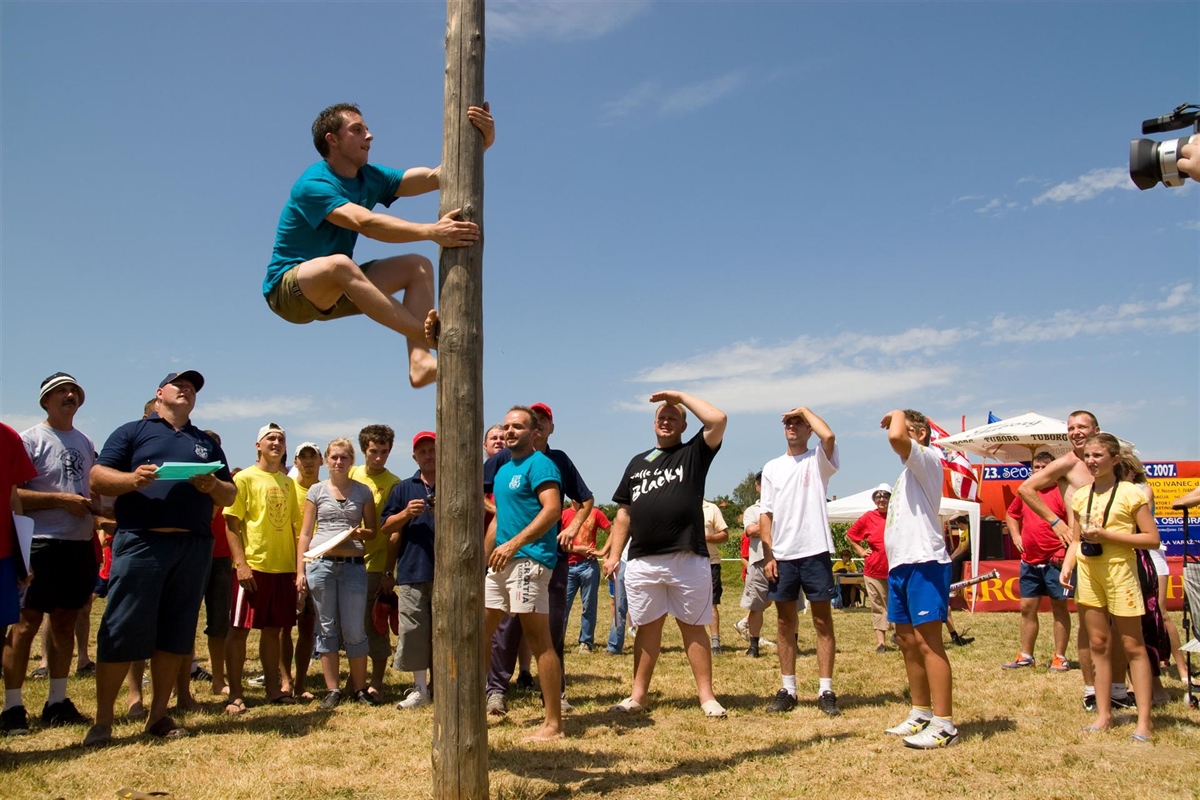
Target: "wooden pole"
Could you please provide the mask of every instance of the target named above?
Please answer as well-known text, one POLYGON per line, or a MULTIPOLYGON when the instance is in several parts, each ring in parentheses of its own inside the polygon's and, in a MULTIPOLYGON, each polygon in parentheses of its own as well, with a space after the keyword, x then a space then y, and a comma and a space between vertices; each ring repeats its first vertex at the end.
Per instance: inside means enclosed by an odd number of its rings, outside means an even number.
MULTIPOLYGON (((483 616, 482 397, 482 237, 474 246, 441 250, 439 268, 439 313, 441 321, 437 391, 437 502, 435 506, 435 576, 433 596, 434 639, 433 645, 434 727, 432 753, 434 799, 488 799, 488 748, 485 709, 486 652, 483 637, 483 616)), ((467 117, 468 105, 482 106, 484 99, 484 0, 447 0, 446 61, 443 156, 440 178, 441 216, 456 208, 464 209, 460 218, 477 223, 483 232, 483 138, 467 117)))

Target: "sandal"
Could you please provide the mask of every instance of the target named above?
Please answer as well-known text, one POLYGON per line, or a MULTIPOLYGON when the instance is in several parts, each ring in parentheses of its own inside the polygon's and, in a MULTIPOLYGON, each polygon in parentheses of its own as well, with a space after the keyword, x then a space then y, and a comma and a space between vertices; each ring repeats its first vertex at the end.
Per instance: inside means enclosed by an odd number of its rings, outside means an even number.
POLYGON ((1090 734, 1104 732, 1108 728, 1098 726, 1094 724, 1090 724, 1081 729, 1081 733, 1090 734))
POLYGON ((241 714, 246 712, 246 706, 243 699, 239 698, 229 701, 225 707, 225 714, 236 715, 241 714))
POLYGON ((48 668, 40 666, 31 671, 30 678, 35 679, 48 679, 48 668))
POLYGON ((141 720, 145 718, 147 714, 143 702, 136 702, 130 706, 127 712, 126 718, 130 720, 141 720))
POLYGON ((89 662, 78 667, 74 674, 78 677, 85 677, 94 675, 96 668, 95 662, 89 660, 89 662))
POLYGON ((701 707, 704 712, 706 717, 713 718, 726 718, 727 714, 726 709, 716 700, 714 699, 701 704, 701 707))
POLYGON ((112 731, 110 726, 95 724, 88 731, 82 743, 83 747, 102 747, 110 744, 112 740, 112 731))
POLYGON ((296 698, 291 693, 283 693, 274 698, 270 698, 269 702, 274 705, 296 705, 296 698))
POLYGON ((631 714, 648 713, 649 708, 646 706, 633 700, 630 696, 611 708, 612 712, 613 711, 631 714))
POLYGON ((153 724, 146 727, 145 733, 166 740, 172 740, 184 738, 190 736, 191 732, 187 729, 178 725, 170 716, 163 716, 153 724))

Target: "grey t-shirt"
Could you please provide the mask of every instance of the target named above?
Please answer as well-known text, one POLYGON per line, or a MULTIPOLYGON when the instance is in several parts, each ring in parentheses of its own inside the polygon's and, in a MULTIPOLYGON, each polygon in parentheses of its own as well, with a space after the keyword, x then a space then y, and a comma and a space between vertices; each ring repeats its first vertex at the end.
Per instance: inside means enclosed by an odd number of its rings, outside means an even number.
MULTIPOLYGON (((328 481, 322 481, 309 488, 306 499, 315 505, 317 514, 315 530, 309 548, 318 547, 327 540, 351 528, 362 524, 365 504, 373 499, 373 494, 366 485, 352 481, 349 488, 345 493, 346 499, 342 501, 336 499, 330 489, 328 481)), ((363 541, 348 540, 338 546, 339 549, 352 548, 360 553, 365 551, 363 541)))
MULTIPOLYGON (((31 461, 39 473, 37 477, 23 484, 21 488, 43 492, 60 492, 90 497, 90 471, 96 460, 94 444, 86 435, 76 429, 66 432, 57 430, 45 423, 40 423, 22 433, 21 437, 31 461)), ((88 542, 93 536, 93 518, 90 513, 76 517, 64 508, 53 508, 26 512, 35 522, 34 537, 88 542)))

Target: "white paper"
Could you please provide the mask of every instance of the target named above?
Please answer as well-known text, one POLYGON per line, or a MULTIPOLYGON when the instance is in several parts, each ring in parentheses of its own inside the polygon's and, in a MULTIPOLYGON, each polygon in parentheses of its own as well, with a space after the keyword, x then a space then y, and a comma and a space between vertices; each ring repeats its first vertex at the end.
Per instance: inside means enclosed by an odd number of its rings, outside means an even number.
POLYGON ((348 529, 334 536, 327 540, 319 546, 308 550, 303 553, 303 556, 306 560, 311 561, 324 555, 345 541, 351 536, 353 529, 348 527, 348 529))
POLYGON ((34 530, 34 519, 13 513, 13 519, 16 530, 18 543, 25 566, 27 575, 31 570, 30 563, 30 554, 31 546, 34 530))

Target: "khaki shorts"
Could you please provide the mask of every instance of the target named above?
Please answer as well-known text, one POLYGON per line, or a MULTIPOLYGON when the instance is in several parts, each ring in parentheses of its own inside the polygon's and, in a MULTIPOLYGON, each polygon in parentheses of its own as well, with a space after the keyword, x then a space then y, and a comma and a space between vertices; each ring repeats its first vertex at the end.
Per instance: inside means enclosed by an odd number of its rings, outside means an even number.
MULTIPOLYGON (((317 308, 304 296, 298 282, 298 266, 289 269, 278 283, 265 298, 268 305, 274 313, 286 321, 297 324, 306 324, 315 320, 327 320, 357 315, 363 312, 344 294, 333 307, 324 311, 317 308)), ((375 261, 370 261, 361 265, 360 269, 366 274, 375 261)))
POLYGON ((1141 617, 1144 612, 1144 604, 1138 580, 1137 568, 1132 557, 1112 559, 1101 557, 1081 558, 1078 563, 1075 602, 1079 605, 1105 609, 1113 616, 1124 617, 1141 617))
POLYGON ((887 620, 887 601, 888 591, 886 579, 881 579, 863 576, 869 606, 872 614, 872 626, 874 630, 887 632, 891 627, 887 620))
POLYGON ((748 566, 745 580, 743 593, 740 602, 741 608, 751 611, 763 611, 772 603, 768 598, 768 581, 765 576, 762 565, 763 561, 748 566))
POLYGON ((501 610, 510 615, 530 613, 549 614, 549 585, 552 573, 551 569, 530 558, 514 558, 499 572, 488 572, 485 578, 485 608, 501 610))

